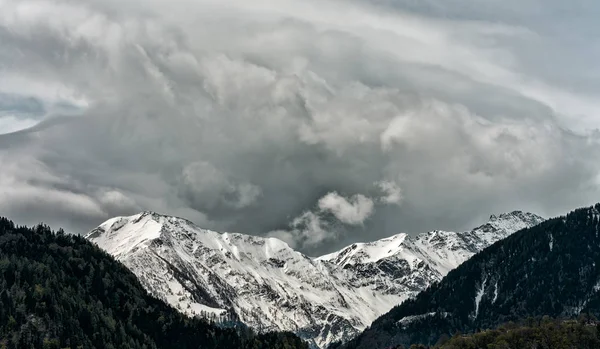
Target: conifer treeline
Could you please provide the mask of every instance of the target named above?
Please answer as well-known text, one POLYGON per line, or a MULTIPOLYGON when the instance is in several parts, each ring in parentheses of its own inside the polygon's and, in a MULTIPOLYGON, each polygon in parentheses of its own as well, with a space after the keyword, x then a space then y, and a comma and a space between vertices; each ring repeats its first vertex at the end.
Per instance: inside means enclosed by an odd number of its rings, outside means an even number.
MULTIPOLYGON (((531 318, 520 324, 509 323, 502 325, 495 329, 482 331, 474 334, 465 335, 458 333, 451 338, 445 335, 441 337, 436 345, 430 346, 419 344, 413 344, 407 349, 473 349, 477 348, 494 349, 523 349, 527 348, 552 349, 595 349, 600 348, 600 323, 593 317, 582 315, 578 320, 564 321, 553 319, 547 316, 535 319, 531 318)), ((402 345, 392 347, 392 349, 406 349, 402 345)))

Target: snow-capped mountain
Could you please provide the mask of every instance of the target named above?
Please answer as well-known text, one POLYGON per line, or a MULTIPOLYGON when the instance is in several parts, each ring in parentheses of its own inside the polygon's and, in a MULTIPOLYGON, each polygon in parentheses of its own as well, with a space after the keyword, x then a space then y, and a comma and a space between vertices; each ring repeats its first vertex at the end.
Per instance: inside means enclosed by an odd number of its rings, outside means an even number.
MULTIPOLYGON (((512 321, 516 322, 546 316, 563 319, 576 317, 581 314, 600 315, 600 204, 575 210, 566 215, 550 219, 529 229, 523 229, 475 255, 442 280, 419 294, 409 302, 405 302, 374 321, 367 330, 351 341, 336 348, 353 349, 388 348, 400 346, 408 347, 417 343, 432 345, 443 335, 477 332, 512 321)), ((512 344, 513 349, 522 346, 512 344)))
POLYGON ((294 250, 281 240, 233 233, 219 233, 203 229, 184 219, 145 212, 129 217, 117 217, 109 220, 90 232, 87 237, 121 261, 135 273, 148 291, 190 315, 231 314, 247 325, 259 331, 284 330, 294 332, 317 347, 325 347, 331 342, 351 339, 379 316, 436 281, 480 250, 520 229, 540 223, 544 219, 533 214, 516 211, 491 217, 489 222, 471 231, 462 233, 433 231, 413 237, 401 234, 373 242, 353 244, 337 252, 316 258, 311 258, 294 250))

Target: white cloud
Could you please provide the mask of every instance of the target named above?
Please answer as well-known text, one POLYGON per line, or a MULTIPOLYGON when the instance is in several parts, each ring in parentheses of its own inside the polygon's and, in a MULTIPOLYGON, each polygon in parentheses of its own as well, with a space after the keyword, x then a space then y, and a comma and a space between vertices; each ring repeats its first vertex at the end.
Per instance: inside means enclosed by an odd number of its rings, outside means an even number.
POLYGON ((294 248, 300 247, 298 241, 299 240, 298 233, 294 231, 282 230, 275 230, 267 233, 267 237, 275 238, 285 242, 292 248, 296 249, 294 248))
POLYGON ((335 229, 331 225, 327 223, 316 213, 310 211, 306 211, 299 216, 293 219, 289 226, 289 230, 277 230, 269 232, 266 236, 274 237, 282 240, 289 244, 292 247, 312 247, 317 246, 325 242, 330 241, 336 237, 337 233, 335 229))
POLYGON ((374 212, 374 203, 371 199, 361 194, 357 194, 347 199, 336 192, 331 192, 322 197, 318 202, 318 208, 322 211, 331 213, 340 221, 346 224, 354 225, 361 224, 374 212))
POLYGON ((383 203, 388 204, 394 204, 399 205, 402 200, 402 191, 396 182, 392 181, 383 180, 375 183, 376 186, 381 190, 383 194, 378 200, 383 203))
POLYGON ((130 212, 134 213, 137 211, 141 211, 141 209, 133 199, 127 196, 121 192, 117 190, 113 189, 106 189, 100 191, 98 195, 98 200, 106 209, 111 210, 117 212, 130 212))
POLYGON ((34 120, 26 118, 18 118, 11 115, 0 115, 0 134, 2 134, 14 132, 29 128, 37 124, 37 120, 34 120))
POLYGON ((37 223, 43 220, 47 222, 57 222, 56 217, 71 213, 75 216, 79 215, 96 217, 96 219, 104 219, 108 218, 107 214, 93 197, 82 192, 60 190, 59 188, 69 183, 69 178, 62 178, 55 175, 41 162, 25 157, 0 155, 0 161, 3 165, 0 174, 0 210, 6 214, 17 214, 20 210, 37 212, 40 216, 33 218, 37 223))
POLYGON ((294 247, 313 247, 332 240, 336 238, 339 232, 339 224, 332 222, 326 218, 326 214, 332 214, 335 219, 344 224, 351 225, 359 225, 364 223, 367 218, 373 214, 374 210, 374 202, 369 198, 361 194, 356 194, 349 198, 344 197, 335 192, 330 192, 319 199, 317 205, 317 209, 313 211, 306 211, 291 221, 288 230, 277 230, 269 232, 268 236, 279 238, 294 247))

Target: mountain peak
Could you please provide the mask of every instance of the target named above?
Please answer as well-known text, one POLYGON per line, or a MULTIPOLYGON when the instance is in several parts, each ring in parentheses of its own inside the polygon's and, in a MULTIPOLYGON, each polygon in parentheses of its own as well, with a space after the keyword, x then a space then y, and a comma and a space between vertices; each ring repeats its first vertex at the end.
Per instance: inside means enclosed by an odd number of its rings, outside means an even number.
POLYGON ((518 230, 538 224, 545 220, 544 218, 534 213, 517 210, 515 211, 509 212, 498 214, 499 215, 493 214, 491 215, 488 222, 481 226, 475 229, 480 229, 487 226, 492 228, 495 230, 499 229, 514 228, 518 230))
POLYGON ((163 220, 172 222, 179 221, 179 222, 191 225, 195 225, 196 224, 184 218, 177 216, 164 214, 149 210, 145 210, 137 214, 129 217, 134 218, 138 221, 147 218, 157 221, 163 220))
POLYGON ((494 214, 490 215, 489 220, 490 221, 496 221, 500 220, 513 219, 515 218, 524 220, 539 219, 543 219, 542 217, 536 214, 519 210, 514 210, 516 211, 507 212, 498 214, 498 215, 494 214))
POLYGON ((508 236, 517 231, 534 226, 546 220, 542 217, 533 213, 521 211, 511 211, 513 212, 502 213, 498 215, 492 214, 488 222, 472 230, 471 234, 476 235, 479 240, 483 241, 485 245, 489 245, 508 236))
POLYGON ((162 217, 167 217, 166 215, 158 213, 154 211, 146 210, 145 210, 133 216, 139 216, 140 218, 147 217, 157 218, 162 217))

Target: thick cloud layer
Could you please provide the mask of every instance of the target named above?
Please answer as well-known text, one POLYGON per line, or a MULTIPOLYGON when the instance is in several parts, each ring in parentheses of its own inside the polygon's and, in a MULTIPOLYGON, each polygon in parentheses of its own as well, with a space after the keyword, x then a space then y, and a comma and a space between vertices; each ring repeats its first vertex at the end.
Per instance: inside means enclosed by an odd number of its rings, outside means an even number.
POLYGON ((193 1, 137 0, 0 0, 0 213, 27 224, 43 221, 82 234, 111 216, 150 210, 183 216, 207 228, 281 237, 310 255, 324 253, 356 240, 371 240, 402 231, 417 232, 432 229, 464 229, 483 220, 490 214, 519 208, 550 216, 598 200, 600 192, 600 66, 599 24, 600 4, 584 0, 564 4, 559 1, 429 1, 197 0, 193 1))

